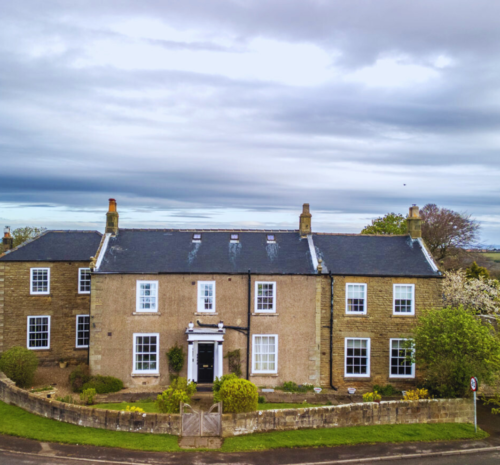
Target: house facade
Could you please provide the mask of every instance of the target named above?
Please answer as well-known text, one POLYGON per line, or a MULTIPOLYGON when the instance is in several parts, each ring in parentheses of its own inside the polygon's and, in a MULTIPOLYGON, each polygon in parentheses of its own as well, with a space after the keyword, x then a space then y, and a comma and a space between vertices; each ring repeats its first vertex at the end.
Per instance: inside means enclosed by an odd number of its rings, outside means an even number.
POLYGON ((96 231, 47 231, 17 248, 13 248, 10 232, 7 228, 3 239, 4 253, 0 258, 0 353, 14 346, 26 347, 36 353, 42 364, 53 363, 62 360, 75 362, 86 362, 88 357, 90 294, 90 257, 96 254, 102 235, 96 231))
POLYGON ((392 384, 401 388, 415 384, 418 372, 407 356, 413 350, 404 343, 420 311, 427 308, 438 308, 442 305, 441 275, 421 240, 418 207, 411 207, 408 219, 409 236, 371 236, 316 233, 312 231, 312 216, 306 203, 300 217, 298 230, 229 230, 119 229, 116 201, 111 199, 105 234, 93 269, 90 320, 90 365, 92 373, 117 376, 128 386, 168 385, 170 376, 166 353, 174 345, 182 346, 187 356, 182 375, 200 383, 211 383, 217 377, 240 368, 243 375, 259 386, 276 386, 286 381, 338 389, 343 393, 348 386, 368 391, 375 384, 392 384))

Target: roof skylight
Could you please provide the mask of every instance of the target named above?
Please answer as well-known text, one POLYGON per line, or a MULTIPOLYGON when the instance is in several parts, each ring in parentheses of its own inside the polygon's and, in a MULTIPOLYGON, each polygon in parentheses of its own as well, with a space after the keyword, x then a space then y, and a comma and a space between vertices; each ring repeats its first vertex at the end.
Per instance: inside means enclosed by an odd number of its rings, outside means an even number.
POLYGON ((230 242, 233 243, 239 242, 239 234, 233 233, 231 234, 230 235, 230 242))
POLYGON ((275 235, 273 234, 268 234, 267 237, 267 242, 270 243, 276 242, 275 237, 275 235))
POLYGON ((201 242, 202 236, 202 234, 200 233, 194 233, 192 237, 192 241, 195 242, 201 242))

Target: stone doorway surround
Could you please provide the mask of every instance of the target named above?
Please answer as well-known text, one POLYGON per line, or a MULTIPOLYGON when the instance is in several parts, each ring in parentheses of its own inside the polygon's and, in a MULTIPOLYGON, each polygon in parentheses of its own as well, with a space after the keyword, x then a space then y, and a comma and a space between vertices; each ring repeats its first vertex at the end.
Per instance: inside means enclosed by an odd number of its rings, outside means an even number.
POLYGON ((214 370, 213 381, 217 377, 221 377, 223 374, 223 346, 225 331, 226 331, 223 327, 217 328, 194 328, 194 324, 190 323, 186 331, 188 341, 187 374, 188 381, 198 382, 198 343, 214 343, 214 370))

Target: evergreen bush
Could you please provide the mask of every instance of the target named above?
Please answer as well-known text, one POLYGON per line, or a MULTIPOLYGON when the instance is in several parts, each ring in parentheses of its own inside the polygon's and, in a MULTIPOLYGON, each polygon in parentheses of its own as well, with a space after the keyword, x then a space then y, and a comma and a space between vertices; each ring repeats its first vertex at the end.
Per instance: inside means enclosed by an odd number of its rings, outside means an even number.
POLYGON ((172 380, 179 376, 179 374, 183 367, 184 366, 185 356, 183 348, 176 343, 173 347, 170 348, 166 354, 168 359, 169 365, 170 370, 175 374, 172 380))
POLYGON ((0 370, 18 386, 24 388, 32 385, 35 373, 39 362, 37 357, 34 352, 23 347, 13 347, 3 353, 0 359, 0 370))
POLYGON ((69 375, 69 381, 72 388, 73 392, 81 392, 85 383, 87 383, 91 378, 89 368, 87 365, 82 365, 77 366, 69 375))
POLYGON ((157 396, 156 405, 161 413, 180 413, 180 402, 189 403, 193 394, 196 392, 196 384, 193 382, 188 382, 186 378, 182 377, 179 377, 173 381, 167 390, 157 396))
POLYGON ((232 379, 222 383, 220 390, 220 396, 223 403, 223 409, 225 413, 240 413, 256 411, 258 406, 258 391, 256 385, 247 380, 241 379, 232 379))
POLYGON ((236 374, 232 373, 224 375, 221 378, 217 377, 216 378, 213 384, 214 402, 219 402, 221 401, 220 394, 220 389, 224 382, 228 381, 229 380, 237 379, 239 378, 236 374))
POLYGON ((82 386, 82 390, 91 389, 91 388, 95 389, 98 394, 104 394, 113 392, 117 392, 124 388, 123 383, 120 379, 110 376, 105 376, 98 375, 90 377, 92 378, 82 386))

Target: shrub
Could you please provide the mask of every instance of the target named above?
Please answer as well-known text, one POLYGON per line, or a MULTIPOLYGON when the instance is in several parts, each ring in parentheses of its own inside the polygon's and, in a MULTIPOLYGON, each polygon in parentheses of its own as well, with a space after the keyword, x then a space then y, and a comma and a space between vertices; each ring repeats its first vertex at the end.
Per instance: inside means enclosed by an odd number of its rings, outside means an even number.
POLYGON ((386 386, 382 386, 376 385, 373 386, 373 391, 377 391, 380 395, 385 396, 396 396, 401 394, 401 391, 398 390, 394 388, 391 384, 387 384, 386 386))
POLYGON ((72 396, 70 395, 66 395, 68 396, 60 397, 56 397, 56 400, 60 402, 72 404, 74 404, 76 403, 72 396))
POLYGON ((131 406, 127 405, 125 411, 130 412, 141 413, 145 413, 144 409, 140 408, 141 407, 131 406))
POLYGON ((13 347, 3 353, 0 359, 0 370, 9 378, 16 383, 17 387, 29 387, 33 382, 34 376, 39 363, 37 357, 34 352, 22 347, 13 347))
POLYGON ((77 366, 70 374, 69 377, 69 381, 72 388, 73 392, 81 392, 85 383, 87 383, 91 378, 89 368, 87 365, 81 365, 77 366))
POLYGON ((500 394, 497 393, 494 398, 486 399, 484 395, 483 395, 482 399, 485 405, 489 405, 491 404, 497 406, 493 408, 492 407, 491 413, 500 415, 500 394))
POLYGON ((226 358, 228 359, 228 363, 229 369, 230 372, 235 374, 238 378, 242 375, 241 366, 241 354, 240 349, 236 349, 233 351, 229 351, 225 357, 226 358))
POLYGON ((233 379, 224 382, 220 389, 220 396, 223 403, 223 408, 225 413, 236 413, 251 412, 257 410, 258 404, 258 393, 257 386, 249 381, 242 379, 233 379))
POLYGON ((184 366, 185 356, 183 348, 176 343, 173 347, 170 348, 166 354, 168 359, 169 365, 170 370, 175 373, 174 377, 178 377, 180 372, 184 366))
POLYGON ((214 402, 219 402, 221 401, 220 394, 220 389, 224 382, 229 381, 227 380, 239 379, 239 378, 236 374, 232 373, 224 375, 221 378, 217 377, 216 378, 213 384, 214 402))
POLYGON ((96 390, 92 388, 88 388, 90 389, 84 389, 80 396, 81 401, 86 405, 93 405, 94 403, 94 399, 96 395, 96 390))
POLYGON ((196 391, 196 384, 193 382, 188 382, 186 378, 180 377, 173 381, 167 390, 157 396, 156 404, 161 413, 179 413, 180 409, 180 402, 189 403, 192 396, 196 391))
POLYGON ((424 388, 420 389, 416 388, 418 389, 406 391, 404 398, 404 400, 411 401, 409 400, 429 399, 430 397, 428 390, 424 388))
POLYGON ((287 381, 289 382, 284 382, 282 387, 281 389, 286 392, 288 392, 297 393, 295 392, 303 393, 314 390, 314 386, 311 384, 305 383, 301 385, 297 385, 296 383, 292 381, 287 381))
POLYGON ((366 402, 374 402, 379 401, 383 398, 382 397, 375 389, 373 392, 371 392, 363 394, 363 401, 366 402))
POLYGON ((117 392, 123 389, 123 383, 120 379, 110 376, 104 376, 99 375, 95 376, 92 376, 89 381, 82 386, 82 390, 94 388, 98 394, 103 394, 113 392, 117 392))
POLYGON ((259 404, 263 404, 266 403, 266 400, 264 396, 258 396, 258 402, 259 404))

